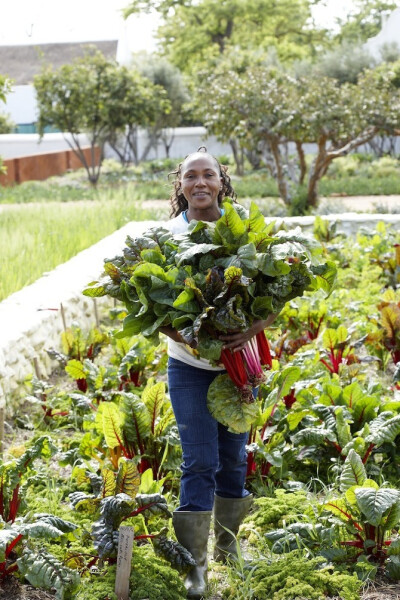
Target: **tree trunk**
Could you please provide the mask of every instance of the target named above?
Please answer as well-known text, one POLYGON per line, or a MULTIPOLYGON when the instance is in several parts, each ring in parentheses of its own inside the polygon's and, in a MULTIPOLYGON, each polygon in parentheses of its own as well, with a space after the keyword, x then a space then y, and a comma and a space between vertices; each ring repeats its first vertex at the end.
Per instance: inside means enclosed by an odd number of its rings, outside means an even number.
MULTIPOLYGON (((91 141, 91 158, 92 156, 91 164, 88 163, 84 154, 81 148, 79 140, 74 134, 71 134, 74 144, 71 144, 66 135, 64 138, 69 146, 80 161, 85 169, 87 173, 89 182, 95 186, 99 178, 102 159, 100 157, 100 161, 98 169, 96 169, 95 160, 95 156, 94 149, 96 145, 96 137, 93 137, 91 141)), ((101 157, 103 153, 103 146, 101 146, 101 157)))
POLYGON ((257 150, 245 150, 245 155, 254 170, 258 170, 261 168, 262 164, 262 154, 257 150))
POLYGON ((282 162, 282 158, 279 146, 279 142, 276 138, 269 140, 269 142, 276 169, 276 176, 278 187, 279 193, 286 206, 290 206, 291 202, 291 195, 288 183, 286 179, 282 162))
POLYGON ((295 145, 296 143, 296 148, 299 160, 300 172, 300 176, 299 181, 300 185, 303 185, 304 183, 305 178, 307 170, 306 160, 305 159, 305 155, 302 143, 296 140, 295 145))
POLYGON ((148 129, 148 134, 149 138, 140 158, 140 162, 145 161, 152 147, 158 148, 156 144, 158 135, 157 134, 157 130, 152 131, 148 129))
POLYGON ((127 140, 131 155, 133 159, 135 165, 138 165, 139 160, 138 159, 138 129, 136 125, 128 125, 127 140))
POLYGON ((326 146, 328 139, 326 134, 321 135, 318 141, 318 153, 311 168, 308 183, 308 204, 313 207, 317 206, 318 198, 318 185, 319 181, 327 171, 330 162, 336 158, 346 155, 353 150, 373 138, 377 131, 377 127, 370 127, 348 142, 343 146, 339 148, 333 148, 327 151, 326 146))
POLYGON ((230 146, 231 146, 236 166, 236 173, 239 177, 244 175, 244 158, 238 143, 236 139, 232 138, 229 141, 230 146))
POLYGON ((318 185, 319 181, 330 162, 327 156, 326 147, 327 139, 327 135, 323 134, 318 141, 318 153, 311 167, 309 175, 307 196, 308 204, 309 206, 316 207, 318 202, 318 185))
POLYGON ((170 154, 170 150, 174 140, 175 136, 175 131, 176 130, 172 129, 173 133, 169 136, 168 137, 167 129, 163 129, 161 134, 161 138, 163 142, 165 151, 166 158, 169 158, 170 154))

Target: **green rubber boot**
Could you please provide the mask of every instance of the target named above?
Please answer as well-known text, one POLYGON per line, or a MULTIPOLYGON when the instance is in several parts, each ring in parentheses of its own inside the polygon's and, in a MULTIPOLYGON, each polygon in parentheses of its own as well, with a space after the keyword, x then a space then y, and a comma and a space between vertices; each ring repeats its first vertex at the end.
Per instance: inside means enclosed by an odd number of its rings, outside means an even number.
POLYGON ((215 539, 214 560, 225 563, 228 560, 237 560, 237 546, 236 537, 240 525, 250 509, 253 501, 253 495, 249 495, 241 498, 225 498, 215 495, 214 498, 214 525, 215 539))
POLYGON ((211 511, 175 511, 173 514, 173 524, 178 542, 183 546, 191 553, 197 564, 190 570, 185 579, 185 586, 187 590, 187 598, 200 600, 205 594, 207 586, 207 546, 210 527, 211 511))

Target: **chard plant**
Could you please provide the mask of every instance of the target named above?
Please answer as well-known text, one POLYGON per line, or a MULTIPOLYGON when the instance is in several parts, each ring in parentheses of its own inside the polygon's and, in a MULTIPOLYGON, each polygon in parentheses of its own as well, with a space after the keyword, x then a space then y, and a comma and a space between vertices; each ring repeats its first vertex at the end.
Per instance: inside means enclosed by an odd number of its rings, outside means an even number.
POLYGON ((284 356, 287 358, 295 353, 302 347, 313 342, 319 336, 327 316, 327 303, 320 293, 316 293, 311 295, 302 297, 301 299, 295 299, 286 304, 278 320, 281 325, 281 329, 282 333, 279 339, 273 344, 274 354, 279 361, 284 356))
POLYGON ((340 490, 344 493, 343 497, 329 501, 324 505, 324 509, 333 514, 350 538, 340 542, 340 545, 346 549, 351 549, 350 555, 358 559, 365 555, 368 561, 373 563, 382 569, 385 568, 389 576, 393 579, 400 579, 400 538, 392 536, 398 531, 400 523, 400 491, 389 487, 380 486, 372 480, 367 479, 367 475, 363 463, 357 453, 353 450, 349 454, 340 477, 340 490))
POLYGON ((166 350, 164 346, 160 350, 155 348, 147 339, 142 336, 134 336, 131 338, 112 338, 112 343, 114 350, 114 354, 111 358, 111 363, 118 367, 117 375, 120 381, 119 390, 130 391, 134 388, 142 386, 146 384, 148 378, 156 372, 158 372, 166 366, 166 350))
POLYGON ((48 424, 57 417, 65 417, 69 415, 69 410, 66 410, 62 395, 57 392, 54 387, 47 381, 41 380, 34 376, 33 376, 30 382, 31 392, 25 398, 26 401, 33 405, 37 405, 41 407, 44 422, 48 424))
MULTIPOLYGON (((79 580, 78 574, 69 569, 65 569, 62 577, 58 578, 59 573, 56 565, 50 568, 53 579, 53 586, 46 585, 45 581, 48 575, 40 573, 40 564, 44 555, 34 542, 37 541, 69 539, 78 527, 74 523, 46 513, 39 513, 30 518, 19 518, 13 523, 0 522, 0 581, 18 571, 37 587, 43 587, 47 589, 54 588, 59 592, 66 587, 64 579, 69 579, 76 584, 79 580), (29 562, 23 558, 29 554, 29 562), (29 550, 27 544, 30 539, 31 547, 29 550)), ((49 560, 51 556, 47 555, 49 560)))
MULTIPOLYGON (((117 475, 111 469, 103 469, 101 477, 89 476, 94 494, 89 494, 78 491, 70 494, 70 500, 73 508, 97 519, 93 522, 91 536, 95 552, 91 554, 84 554, 89 560, 84 563, 83 570, 89 569, 98 563, 106 561, 110 564, 115 564, 117 555, 120 525, 129 518, 134 525, 135 518, 143 514, 147 520, 148 515, 153 515, 171 518, 172 515, 168 508, 166 499, 159 492, 149 493, 139 493, 141 482, 140 474, 133 460, 123 458, 119 460, 117 475)), ((171 540, 166 536, 166 528, 154 533, 148 533, 148 525, 146 521, 145 533, 135 534, 135 540, 139 543, 144 540, 150 540, 156 552, 169 561, 173 567, 184 570, 196 564, 189 552, 178 543, 171 540)), ((82 554, 68 556, 69 560, 82 567, 82 554)), ((151 472, 145 479, 152 480, 151 472)))
POLYGON ((61 335, 62 353, 53 349, 48 351, 49 355, 65 365, 68 360, 73 359, 81 361, 87 358, 92 361, 99 355, 103 348, 110 344, 110 337, 108 333, 96 328, 92 328, 86 332, 79 327, 75 326, 65 330, 61 335))
POLYGON ((320 359, 321 363, 326 367, 331 374, 338 374, 343 364, 344 365, 349 365, 360 361, 355 354, 349 337, 347 328, 341 325, 337 329, 329 328, 325 329, 322 337, 323 347, 323 358, 320 359))
POLYGON ((105 275, 102 280, 91 283, 84 293, 92 297, 107 295, 120 299, 126 306, 128 313, 119 336, 127 336, 139 333, 158 344, 158 329, 163 326, 171 326, 177 330, 185 343, 195 348, 199 355, 214 363, 223 362, 228 374, 210 387, 209 406, 215 417, 229 426, 232 431, 243 431, 244 424, 238 429, 238 424, 244 421, 248 423, 256 418, 258 408, 249 406, 254 403, 252 388, 263 379, 263 365, 271 367, 271 356, 265 336, 261 332, 240 354, 222 350, 223 344, 217 337, 221 333, 247 329, 255 319, 265 319, 272 313, 278 313, 286 302, 308 291, 321 289, 329 293, 335 280, 336 270, 334 263, 326 260, 318 243, 298 230, 273 232, 274 224, 266 225, 264 217, 255 204, 251 205, 249 215, 240 206, 226 199, 224 215, 216 222, 191 221, 187 233, 175 237, 163 228, 152 229, 134 240, 128 237, 124 255, 105 262, 105 275), (220 391, 229 385, 232 406, 228 406, 220 391))
POLYGON ((339 237, 344 236, 338 232, 337 226, 337 222, 324 219, 317 214, 314 220, 313 232, 315 237, 321 242, 327 243, 339 237))
POLYGON ((104 347, 110 345, 110 339, 109 334, 94 327, 87 332, 83 332, 81 328, 76 326, 66 329, 61 335, 61 340, 63 352, 53 349, 46 351, 52 359, 56 360, 64 367, 67 365, 77 368, 74 373, 77 386, 79 390, 86 392, 88 387, 87 374, 90 370, 89 363, 94 361, 104 347), (81 369, 81 374, 76 370, 79 365, 81 369), (86 369, 83 368, 83 361, 86 361, 86 369))
POLYGON ((379 397, 379 392, 372 394, 365 393, 361 386, 356 382, 344 387, 334 382, 324 382, 319 393, 319 402, 312 401, 313 395, 307 397, 308 407, 300 401, 293 416, 288 416, 289 429, 298 429, 291 436, 291 442, 297 449, 299 456, 306 455, 308 459, 319 463, 330 456, 335 456, 344 461, 350 451, 355 450, 365 465, 372 453, 381 454, 387 459, 388 448, 395 445, 396 438, 400 433, 400 415, 388 410, 379 411, 381 404, 379 397))
MULTIPOLYGON (((104 402, 99 405, 94 422, 95 431, 105 440, 105 452, 115 469, 121 456, 135 461, 141 474, 150 467, 155 479, 163 477, 169 468, 177 468, 179 457, 179 438, 171 404, 165 393, 165 384, 161 382, 155 383, 151 379, 142 392, 141 396, 126 392, 120 392, 120 403, 110 402, 104 402)), ((92 450, 88 449, 91 455, 101 446, 102 442, 92 438, 94 446, 92 450)))
POLYGON ((385 287, 391 287, 395 289, 399 283, 400 261, 399 240, 398 232, 383 222, 377 223, 376 230, 365 230, 357 235, 357 242, 361 250, 367 253, 368 258, 371 265, 379 267, 380 271, 380 279, 385 287))
POLYGON ((379 325, 380 325, 380 342, 391 356, 395 366, 400 362, 400 295, 390 288, 383 295, 381 301, 378 305, 378 309, 381 317, 379 325))
POLYGON ((364 569, 363 560, 372 566, 369 570, 370 576, 378 569, 386 572, 391 579, 400 579, 400 539, 397 534, 400 523, 400 491, 389 487, 380 486, 374 481, 368 478, 363 462, 355 450, 351 450, 343 466, 338 487, 342 495, 327 500, 320 508, 322 512, 318 522, 311 520, 307 522, 300 521, 266 533, 265 537, 273 552, 280 554, 306 548, 325 557, 328 561, 341 562, 360 563, 360 575, 364 569), (323 516, 329 514, 328 518, 323 516))
POLYGON ((23 504, 24 488, 28 483, 30 476, 35 473, 34 468, 34 462, 38 459, 48 459, 57 452, 57 448, 48 436, 42 436, 35 440, 32 444, 19 458, 8 462, 0 462, 0 517, 6 523, 14 523, 23 504))
POLYGON ((65 371, 76 383, 78 390, 86 394, 91 400, 97 404, 103 401, 107 401, 111 399, 118 393, 119 387, 119 382, 117 378, 116 368, 97 364, 88 359, 84 359, 83 362, 76 359, 70 359, 65 366, 65 371))
POLYGON ((249 443, 247 449, 247 477, 251 480, 257 478, 265 479, 271 475, 271 467, 276 478, 282 480, 288 477, 288 464, 293 453, 287 446, 287 428, 284 423, 282 415, 291 409, 296 400, 295 384, 299 380, 301 373, 299 367, 289 366, 281 370, 274 370, 269 372, 265 381, 261 386, 259 394, 261 399, 261 411, 256 423, 252 425, 249 435, 249 443))

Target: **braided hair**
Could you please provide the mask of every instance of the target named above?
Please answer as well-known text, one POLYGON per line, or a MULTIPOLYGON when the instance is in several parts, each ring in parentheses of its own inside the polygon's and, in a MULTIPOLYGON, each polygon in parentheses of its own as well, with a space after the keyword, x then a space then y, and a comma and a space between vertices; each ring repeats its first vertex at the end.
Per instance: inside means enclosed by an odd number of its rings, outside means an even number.
MULTIPOLYGON (((175 170, 169 173, 169 177, 173 175, 175 176, 172 192, 170 198, 170 203, 171 207, 170 218, 176 217, 188 208, 188 203, 182 192, 180 183, 183 161, 181 161, 175 170)), ((229 197, 234 201, 236 201, 237 196, 231 184, 231 179, 227 173, 228 167, 220 164, 218 160, 212 155, 210 155, 216 162, 219 168, 220 176, 222 180, 222 187, 218 195, 218 205, 221 205, 225 197, 229 197)), ((198 148, 197 152, 203 152, 208 154, 205 145, 198 148)), ((193 154, 190 154, 185 157, 185 160, 193 154)))

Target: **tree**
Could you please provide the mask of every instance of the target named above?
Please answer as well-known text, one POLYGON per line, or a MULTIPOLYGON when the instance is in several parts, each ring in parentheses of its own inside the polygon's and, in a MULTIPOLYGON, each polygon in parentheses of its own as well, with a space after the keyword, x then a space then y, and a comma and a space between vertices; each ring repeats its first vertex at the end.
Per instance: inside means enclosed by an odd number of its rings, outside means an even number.
POLYGON ((55 71, 48 66, 38 75, 34 79, 39 111, 38 130, 42 137, 46 126, 52 126, 62 131, 68 144, 80 160, 87 172, 89 181, 93 184, 97 183, 100 174, 101 162, 96 160, 96 146, 100 147, 102 157, 105 142, 109 126, 110 101, 114 100, 111 92, 115 88, 116 65, 108 60, 97 50, 88 50, 85 56, 76 60, 71 64, 65 64, 55 71), (79 137, 80 133, 85 133, 89 141, 91 158, 89 162, 86 158, 79 137), (66 136, 68 132, 73 142, 66 136))
POLYGON ((158 11, 163 16, 164 24, 158 29, 161 46, 166 57, 184 72, 190 74, 232 48, 238 49, 259 48, 265 50, 274 46, 281 60, 285 61, 312 55, 325 37, 325 32, 314 27, 312 22, 310 5, 320 0, 246 0, 149 0, 134 0, 125 11, 126 16, 134 12, 153 9, 158 11))
POLYGON ((66 141, 85 167, 90 183, 96 184, 100 175, 104 146, 107 140, 115 141, 121 133, 127 136, 127 145, 134 149, 134 136, 135 128, 151 116, 149 106, 153 107, 158 90, 138 74, 131 73, 124 67, 118 66, 115 62, 107 60, 98 50, 87 52, 85 57, 77 59, 71 64, 64 65, 54 72, 50 67, 35 77, 34 83, 37 95, 39 112, 38 129, 42 136, 46 126, 52 126, 71 136, 72 141, 65 135, 66 141), (79 137, 84 132, 88 138, 91 151, 91 159, 87 161, 79 137), (96 147, 100 147, 101 161, 96 161, 96 147))
POLYGON ((150 129, 167 115, 170 108, 170 103, 165 90, 162 86, 153 84, 149 79, 143 76, 137 71, 122 66, 119 70, 120 86, 121 93, 119 102, 113 102, 111 106, 115 114, 110 115, 110 124, 114 123, 115 127, 110 126, 106 136, 106 140, 117 154, 124 165, 132 161, 136 164, 145 159, 151 147, 149 143, 139 155, 138 138, 139 127, 146 127, 150 129))
POLYGON ((141 73, 145 77, 163 90, 168 101, 164 106, 164 110, 160 110, 148 128, 149 138, 148 146, 150 150, 151 145, 157 147, 157 143, 160 138, 163 143, 165 150, 166 156, 169 157, 169 153, 174 137, 174 128, 181 126, 185 121, 187 111, 185 107, 189 100, 189 94, 186 86, 184 83, 181 71, 173 65, 165 58, 145 53, 140 53, 133 57, 133 64, 141 73))
POLYGON ((341 84, 346 82, 357 83, 358 77, 362 72, 375 66, 377 61, 374 59, 368 50, 358 43, 344 41, 343 43, 324 54, 316 62, 314 70, 318 75, 334 78, 341 84))
POLYGON ((245 147, 258 149, 277 181, 280 195, 293 212, 316 205, 318 198, 318 183, 334 159, 344 155, 370 139, 379 132, 392 132, 399 128, 400 110, 400 96, 387 74, 371 71, 362 76, 357 85, 348 83, 340 86, 335 79, 307 77, 297 79, 287 74, 257 66, 241 74, 232 71, 228 73, 211 75, 206 82, 207 96, 204 87, 198 91, 202 100, 204 121, 208 130, 222 140, 235 136, 245 147), (303 147, 304 143, 317 143, 317 153, 309 172, 306 187, 305 183, 307 171, 303 147), (304 206, 297 205, 302 201, 304 206))

